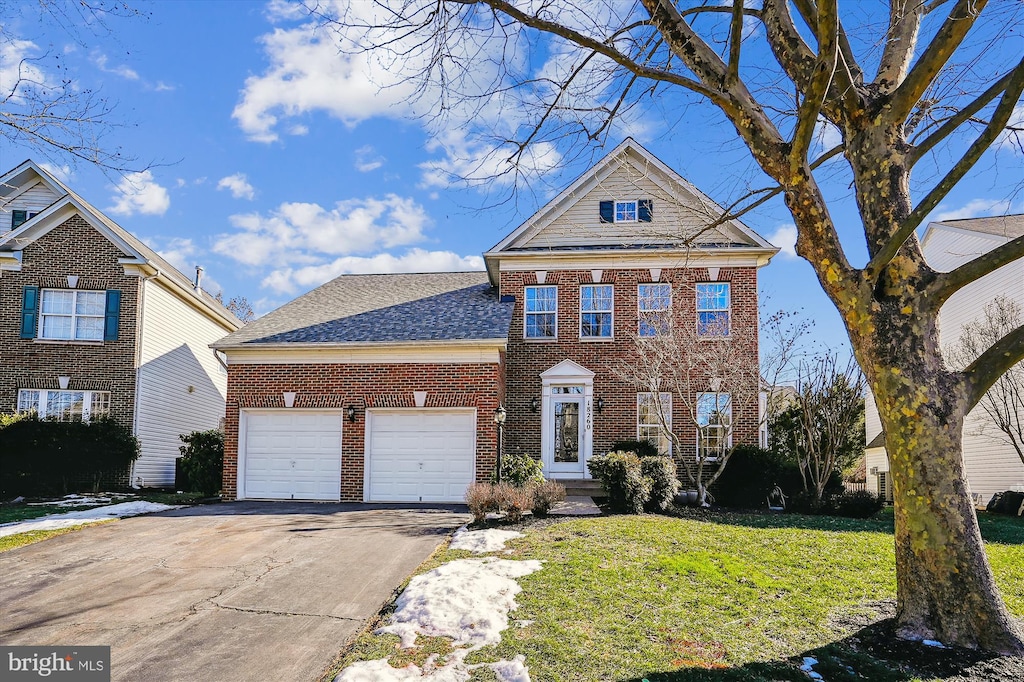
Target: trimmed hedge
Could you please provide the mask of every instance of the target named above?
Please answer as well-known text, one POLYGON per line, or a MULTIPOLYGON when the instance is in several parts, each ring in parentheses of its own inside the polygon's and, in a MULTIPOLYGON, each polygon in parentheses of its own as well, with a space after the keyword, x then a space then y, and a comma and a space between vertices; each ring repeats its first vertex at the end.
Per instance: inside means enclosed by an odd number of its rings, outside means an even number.
POLYGON ((184 474, 190 492, 199 492, 207 496, 217 495, 221 491, 224 453, 224 437, 222 432, 215 430, 196 431, 178 436, 186 445, 178 447, 181 453, 180 466, 184 474))
MULTIPOLYGON (((518 451, 513 453, 509 453, 502 456, 501 475, 501 481, 510 483, 516 487, 522 487, 531 484, 539 484, 545 481, 542 471, 542 463, 524 452, 518 451)), ((493 472, 491 477, 492 483, 497 483, 496 477, 493 472)))
POLYGON ((83 483, 95 491, 114 484, 123 476, 139 454, 139 443, 128 428, 111 419, 65 422, 41 420, 33 413, 22 417, 4 419, 0 424, 0 497, 9 498, 21 495, 44 495, 65 494, 83 483))
POLYGON ((675 464, 671 458, 658 455, 640 458, 633 452, 614 451, 592 457, 588 462, 589 470, 594 477, 599 479, 608 496, 610 505, 614 510, 638 515, 645 510, 655 512, 664 511, 672 502, 679 486, 675 464))

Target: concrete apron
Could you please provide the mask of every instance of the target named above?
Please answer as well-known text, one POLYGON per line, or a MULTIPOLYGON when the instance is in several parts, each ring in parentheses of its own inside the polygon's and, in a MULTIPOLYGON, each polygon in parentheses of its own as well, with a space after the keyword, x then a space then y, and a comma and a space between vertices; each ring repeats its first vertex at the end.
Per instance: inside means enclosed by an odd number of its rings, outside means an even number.
POLYGON ((450 531, 469 520, 459 507, 406 509, 391 507, 371 509, 363 505, 240 502, 191 508, 93 526, 0 555, 0 643, 7 645, 111 645, 112 680, 164 681, 281 679, 313 681, 405 579, 442 542, 450 531))

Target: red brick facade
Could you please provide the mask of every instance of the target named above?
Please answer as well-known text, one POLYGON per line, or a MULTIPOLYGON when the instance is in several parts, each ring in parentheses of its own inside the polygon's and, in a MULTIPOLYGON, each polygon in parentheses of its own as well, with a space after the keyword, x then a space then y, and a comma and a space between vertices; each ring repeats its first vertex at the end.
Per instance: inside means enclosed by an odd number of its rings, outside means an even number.
POLYGON ((493 415, 502 398, 503 373, 500 363, 456 364, 425 363, 421 364, 234 364, 229 366, 228 389, 225 428, 225 458, 222 496, 234 500, 237 496, 239 421, 240 410, 248 408, 284 408, 283 392, 296 392, 293 409, 357 407, 356 423, 346 422, 342 434, 341 501, 360 502, 364 500, 365 409, 372 408, 415 407, 414 391, 426 391, 425 408, 473 407, 477 409, 476 460, 476 480, 486 480, 494 469, 497 439, 493 415))
POLYGON ((69 389, 110 391, 111 395, 111 416, 129 428, 133 425, 135 398, 135 357, 137 326, 137 303, 141 281, 138 277, 126 275, 118 260, 127 256, 79 216, 74 216, 58 227, 27 245, 23 250, 20 272, 4 271, 0 277, 0 411, 10 413, 16 410, 19 389, 59 389, 58 376, 70 376, 69 389), (119 290, 121 294, 118 339, 106 342, 48 341, 20 338, 23 288, 29 286, 44 288, 68 289, 68 275, 78 276, 77 290, 119 290))
MULTIPOLYGON (((521 450, 537 458, 541 457, 541 410, 531 411, 531 400, 541 398, 542 384, 540 374, 566 359, 571 360, 594 372, 594 398, 603 398, 604 410, 594 414, 593 454, 605 453, 614 441, 637 438, 637 389, 609 371, 612 364, 636 358, 635 336, 638 323, 638 284, 652 282, 650 269, 603 270, 600 283, 614 286, 613 339, 580 340, 579 285, 593 283, 591 270, 569 270, 547 271, 544 284, 558 286, 557 340, 524 339, 523 288, 538 283, 535 272, 502 271, 501 276, 501 295, 515 297, 516 303, 508 341, 506 407, 508 415, 505 433, 506 451, 521 450)), ((721 268, 715 281, 731 282, 731 323, 734 329, 757 329, 757 272, 755 267, 721 268)), ((672 284, 672 304, 677 317, 696 325, 695 283, 710 281, 707 268, 680 269, 661 269, 659 281, 672 284)), ((757 443, 758 411, 756 403, 735 405, 734 442, 757 443)), ((758 361, 756 334, 746 340, 745 357, 756 368, 758 361)), ((672 424, 684 424, 688 421, 682 401, 674 397, 672 424)), ((676 457, 695 457, 697 433, 694 428, 688 450, 674 453, 676 457)))

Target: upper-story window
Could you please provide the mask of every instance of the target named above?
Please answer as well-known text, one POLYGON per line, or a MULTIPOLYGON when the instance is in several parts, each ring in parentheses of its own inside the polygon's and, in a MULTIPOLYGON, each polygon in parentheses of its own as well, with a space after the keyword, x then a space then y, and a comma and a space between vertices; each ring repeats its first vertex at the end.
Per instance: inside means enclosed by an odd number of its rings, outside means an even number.
POLYGON ((108 417, 110 413, 111 393, 106 391, 83 391, 20 389, 18 393, 17 411, 21 413, 26 412, 35 412, 42 418, 60 421, 86 421, 108 417))
POLYGON ((601 223, 608 223, 651 222, 653 215, 653 199, 628 199, 627 200, 601 201, 599 205, 599 218, 601 223))
POLYGON ((660 332, 666 330, 671 322, 671 285, 666 283, 638 284, 638 315, 639 323, 638 332, 640 336, 655 336, 660 332))
POLYGON ((21 225, 38 214, 36 211, 20 210, 11 210, 11 230, 17 229, 21 225))
POLYGON ((711 282, 709 283, 697 283, 696 288, 697 329, 699 336, 728 336, 730 332, 730 313, 731 303, 730 284, 726 282, 711 282))
POLYGON ((611 338, 613 334, 613 286, 609 284, 603 285, 583 285, 580 289, 580 338, 611 338))
POLYGON ((553 339, 557 337, 557 286, 527 286, 524 291, 525 307, 524 334, 526 338, 545 339, 553 339))
POLYGON ((116 341, 118 336, 121 294, 120 290, 95 291, 71 289, 41 289, 35 286, 24 286, 23 290, 20 338, 25 339, 37 339, 63 341, 116 341))
POLYGON ((104 334, 105 302, 106 291, 87 291, 43 289, 41 295, 39 338, 58 340, 81 340, 102 341, 104 334))

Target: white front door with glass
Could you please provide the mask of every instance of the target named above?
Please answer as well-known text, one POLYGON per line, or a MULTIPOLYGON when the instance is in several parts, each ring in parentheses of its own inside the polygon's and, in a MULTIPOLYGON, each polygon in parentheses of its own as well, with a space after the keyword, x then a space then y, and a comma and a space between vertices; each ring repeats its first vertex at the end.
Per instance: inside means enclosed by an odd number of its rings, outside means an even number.
POLYGON ((567 360, 541 374, 543 395, 542 404, 542 458, 545 476, 549 478, 590 478, 586 463, 592 450, 593 414, 593 373, 574 362, 567 360))

